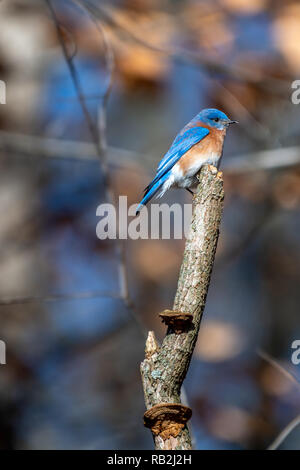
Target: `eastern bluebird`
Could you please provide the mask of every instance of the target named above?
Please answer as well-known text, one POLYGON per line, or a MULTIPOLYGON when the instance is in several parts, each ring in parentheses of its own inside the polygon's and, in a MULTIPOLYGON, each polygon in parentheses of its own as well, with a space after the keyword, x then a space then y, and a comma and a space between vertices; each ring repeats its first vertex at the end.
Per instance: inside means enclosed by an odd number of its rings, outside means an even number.
POLYGON ((230 124, 238 122, 230 120, 223 112, 216 109, 204 109, 193 118, 181 131, 176 137, 167 153, 163 157, 158 166, 155 178, 152 181, 145 189, 145 194, 137 209, 136 214, 140 212, 142 206, 148 202, 158 193, 157 197, 161 197, 170 187, 175 186, 185 188, 191 192, 188 188, 197 185, 196 175, 204 164, 210 164, 217 167, 219 166, 223 150, 223 145, 227 128, 230 124))

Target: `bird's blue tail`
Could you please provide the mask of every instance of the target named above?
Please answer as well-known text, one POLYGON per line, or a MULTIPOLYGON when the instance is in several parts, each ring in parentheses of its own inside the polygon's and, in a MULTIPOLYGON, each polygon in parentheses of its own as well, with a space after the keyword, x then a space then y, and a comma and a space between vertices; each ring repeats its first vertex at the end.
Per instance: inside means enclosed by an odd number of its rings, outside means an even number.
POLYGON ((150 184, 146 189, 146 192, 142 200, 138 206, 136 211, 136 215, 138 215, 143 205, 146 205, 155 195, 159 190, 164 183, 169 177, 170 175, 170 171, 169 171, 158 180, 153 186, 150 182, 150 184), (148 187, 151 189, 147 189, 148 187))

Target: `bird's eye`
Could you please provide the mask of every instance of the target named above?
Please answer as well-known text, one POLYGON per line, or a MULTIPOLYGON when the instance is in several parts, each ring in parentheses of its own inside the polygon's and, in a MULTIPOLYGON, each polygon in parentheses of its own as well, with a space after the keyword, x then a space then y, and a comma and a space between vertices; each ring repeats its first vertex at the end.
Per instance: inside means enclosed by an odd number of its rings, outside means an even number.
POLYGON ((219 118, 213 118, 214 123, 215 122, 219 122, 219 118))

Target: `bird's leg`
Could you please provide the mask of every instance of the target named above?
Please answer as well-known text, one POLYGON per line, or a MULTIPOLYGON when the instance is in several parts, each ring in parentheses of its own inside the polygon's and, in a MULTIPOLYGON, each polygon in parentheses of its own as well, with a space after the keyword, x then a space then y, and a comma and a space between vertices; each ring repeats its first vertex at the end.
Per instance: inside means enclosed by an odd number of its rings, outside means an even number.
POLYGON ((195 193, 193 191, 186 187, 185 189, 189 192, 194 196, 195 193))
POLYGON ((210 171, 211 171, 212 174, 217 174, 218 170, 218 168, 213 165, 208 164, 210 165, 208 165, 210 171))
POLYGON ((219 163, 217 167, 216 167, 212 165, 208 165, 209 169, 210 170, 212 174, 217 174, 217 177, 222 178, 223 174, 221 171, 218 171, 219 165, 219 163))

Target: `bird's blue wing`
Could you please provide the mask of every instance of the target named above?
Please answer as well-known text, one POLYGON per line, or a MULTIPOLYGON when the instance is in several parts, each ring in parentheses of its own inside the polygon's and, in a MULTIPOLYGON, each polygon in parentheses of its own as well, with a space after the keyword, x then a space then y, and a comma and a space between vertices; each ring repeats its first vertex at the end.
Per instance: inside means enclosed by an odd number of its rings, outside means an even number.
POLYGON ((150 184, 146 187, 144 196, 137 209, 136 213, 138 214, 142 206, 149 202, 169 177, 173 167, 178 161, 191 147, 199 142, 209 134, 209 129, 198 126, 194 127, 184 128, 178 135, 173 142, 169 150, 161 160, 158 166, 156 175, 150 184))
POLYGON ((165 155, 160 162, 158 166, 156 175, 152 182, 149 184, 145 190, 145 192, 149 191, 153 187, 178 161, 192 146, 199 142, 203 139, 209 134, 209 130, 204 127, 197 126, 184 130, 176 137, 171 146, 169 150, 165 155))

